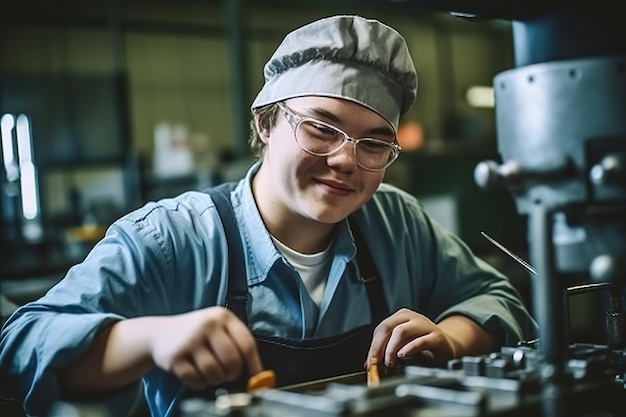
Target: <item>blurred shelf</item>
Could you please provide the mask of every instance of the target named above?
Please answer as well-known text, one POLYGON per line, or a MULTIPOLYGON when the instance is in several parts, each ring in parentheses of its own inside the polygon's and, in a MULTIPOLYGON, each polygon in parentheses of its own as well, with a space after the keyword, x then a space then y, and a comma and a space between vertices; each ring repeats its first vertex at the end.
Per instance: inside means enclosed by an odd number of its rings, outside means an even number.
POLYGON ((0 260, 2 267, 0 270, 0 282, 8 280, 20 280, 45 276, 64 274, 75 264, 83 260, 90 248, 86 246, 76 250, 70 250, 67 244, 61 241, 52 239, 48 239, 38 243, 16 242, 4 242, 0 243, 0 260))

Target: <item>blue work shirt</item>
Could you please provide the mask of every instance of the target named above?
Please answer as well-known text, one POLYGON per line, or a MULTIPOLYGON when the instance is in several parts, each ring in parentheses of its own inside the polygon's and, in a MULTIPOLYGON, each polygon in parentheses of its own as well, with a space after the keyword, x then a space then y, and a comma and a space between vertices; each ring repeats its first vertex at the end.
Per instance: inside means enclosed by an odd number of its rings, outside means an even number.
MULTIPOLYGON (((150 203, 116 221, 82 263, 71 268, 65 278, 40 299, 18 309, 5 323, 0 340, 1 390, 22 398, 28 415, 44 416, 53 402, 62 399, 56 371, 75 361, 90 345, 98 330, 115 321, 141 316, 179 314, 206 307, 224 305, 227 289, 229 253, 222 224, 210 196, 202 192, 187 192, 179 196, 150 203)), ((386 300, 391 312, 406 308, 419 312, 437 322, 450 315, 461 314, 474 320, 488 330, 501 335, 505 344, 512 344, 534 333, 534 325, 519 296, 506 277, 475 256, 459 238, 444 229, 426 214, 416 198, 390 185, 382 184, 372 198, 355 215, 382 278, 386 300)), ((250 182, 260 166, 257 162, 230 195, 243 245, 249 292, 248 312, 249 328, 258 334, 296 338, 321 337, 342 334, 371 321, 368 298, 355 261, 356 248, 348 221, 338 224, 333 257, 322 302, 319 306, 312 300, 297 272, 275 247, 256 206, 250 182)), ((144 393, 153 416, 172 416, 185 389, 174 376, 155 368, 143 378, 144 393)), ((125 416, 141 384, 133 385, 101 401, 116 416, 125 416)))

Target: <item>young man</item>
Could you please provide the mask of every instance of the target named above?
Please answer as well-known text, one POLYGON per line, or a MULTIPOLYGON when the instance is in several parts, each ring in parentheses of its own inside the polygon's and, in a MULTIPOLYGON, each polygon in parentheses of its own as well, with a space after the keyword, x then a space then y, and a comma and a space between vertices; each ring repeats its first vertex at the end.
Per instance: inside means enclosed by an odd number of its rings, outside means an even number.
POLYGON ((149 204, 115 222, 86 259, 69 271, 66 277, 43 298, 20 309, 6 322, 1 341, 2 388, 23 399, 26 411, 39 416, 57 399, 98 399, 122 416, 142 381, 152 416, 169 416, 177 409, 178 401, 191 390, 205 390, 269 369, 275 370, 279 385, 359 370, 373 358, 391 368, 399 358, 422 354, 438 365, 458 356, 488 353, 527 336, 534 326, 518 295, 506 278, 480 260, 457 238, 430 219, 413 196, 382 183, 385 170, 401 152, 395 136, 400 116, 414 103, 418 78, 404 40, 395 30, 379 22, 355 16, 337 16, 317 21, 289 33, 265 67, 265 84, 253 104, 252 147, 260 159, 225 198, 234 210, 234 227, 216 211, 217 198, 199 191, 149 204), (237 254, 230 238, 241 238, 243 253, 237 254))

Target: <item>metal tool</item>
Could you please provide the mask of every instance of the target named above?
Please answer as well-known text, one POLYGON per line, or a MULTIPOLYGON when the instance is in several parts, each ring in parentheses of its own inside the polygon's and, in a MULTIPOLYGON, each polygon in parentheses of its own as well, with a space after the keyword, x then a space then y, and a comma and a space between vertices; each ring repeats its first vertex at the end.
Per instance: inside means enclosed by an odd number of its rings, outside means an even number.
POLYGON ((538 275, 536 271, 533 267, 520 257, 488 235, 484 232, 480 233, 489 241, 519 263, 529 272, 536 276, 538 275))

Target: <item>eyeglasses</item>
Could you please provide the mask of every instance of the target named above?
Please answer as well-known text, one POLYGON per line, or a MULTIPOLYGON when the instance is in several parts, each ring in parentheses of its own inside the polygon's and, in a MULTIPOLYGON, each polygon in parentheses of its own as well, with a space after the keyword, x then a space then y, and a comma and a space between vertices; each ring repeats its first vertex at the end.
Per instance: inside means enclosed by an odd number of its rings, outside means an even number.
POLYGON ((369 171, 382 171, 392 164, 400 154, 401 147, 395 142, 372 138, 353 138, 338 128, 319 120, 298 115, 282 103, 277 104, 284 113, 286 118, 293 129, 296 141, 303 150, 315 156, 327 156, 337 152, 349 142, 354 144, 355 159, 359 167, 369 171))

